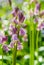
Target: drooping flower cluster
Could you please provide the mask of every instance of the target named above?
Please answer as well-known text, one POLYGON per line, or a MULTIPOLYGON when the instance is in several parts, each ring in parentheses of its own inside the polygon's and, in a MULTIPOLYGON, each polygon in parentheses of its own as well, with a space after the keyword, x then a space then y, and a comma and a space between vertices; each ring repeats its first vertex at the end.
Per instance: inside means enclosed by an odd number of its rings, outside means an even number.
MULTIPOLYGON (((15 7, 11 13, 12 14, 12 18, 11 21, 9 22, 9 25, 8 28, 5 27, 5 25, 2 25, 3 30, 4 29, 5 32, 7 29, 8 35, 3 35, 3 34, 0 34, 0 43, 2 44, 2 43, 4 43, 2 47, 4 48, 4 50, 6 51, 6 48, 9 49, 9 46, 10 48, 14 48, 14 44, 17 44, 17 49, 19 50, 20 49, 24 48, 22 47, 22 43, 20 39, 20 36, 21 36, 22 40, 27 41, 27 34, 26 34, 27 33, 25 27, 27 26, 25 24, 23 24, 25 19, 24 12, 17 7, 15 7), (11 41, 9 45, 6 45, 4 42, 8 41, 8 35, 11 36, 11 41), (8 48, 7 47, 8 47, 8 48)), ((34 20, 34 23, 37 23, 37 30, 40 30, 44 28, 44 10, 43 11, 40 11, 40 7, 41 6, 40 3, 37 0, 32 0, 30 2, 31 5, 34 2, 35 3, 35 7, 34 10, 31 8, 29 12, 29 15, 31 19, 32 16, 34 20)), ((6 20, 5 20, 6 21, 6 20)), ((8 52, 8 51, 7 51, 8 52)))
MULTIPOLYGON (((0 42, 2 45, 3 50, 7 52, 10 51, 11 48, 14 48, 14 45, 18 44, 17 45, 17 50, 23 49, 22 43, 19 37, 21 36, 22 40, 26 41, 27 39, 26 30, 25 29, 26 25, 24 24, 23 23, 25 19, 24 13, 21 11, 23 10, 21 10, 17 7, 16 6, 12 12, 12 15, 13 17, 11 21, 10 23, 9 21, 9 25, 7 29, 5 30, 6 27, 4 23, 2 26, 4 32, 4 36, 3 34, 0 34, 0 42), (12 37, 10 38, 11 40, 9 45, 5 43, 8 41, 8 36, 12 37), (6 32, 9 34, 5 35, 5 33, 6 32)), ((6 20, 5 19, 5 21, 6 21, 6 20)))
POLYGON ((9 46, 12 48, 14 47, 14 44, 17 44, 17 49, 19 50, 23 48, 22 44, 19 38, 19 36, 25 37, 23 36, 26 35, 26 31, 22 26, 22 25, 24 21, 25 17, 22 11, 17 7, 15 7, 15 8, 12 12, 13 18, 10 24, 9 29, 9 33, 11 36, 11 41, 9 46))
POLYGON ((30 3, 31 5, 34 1, 35 5, 34 10, 31 8, 29 12, 31 18, 32 16, 35 24, 36 22, 38 25, 37 26, 37 30, 42 30, 44 27, 44 10, 41 11, 40 8, 41 10, 41 5, 38 0, 31 0, 30 2, 32 3, 30 3))

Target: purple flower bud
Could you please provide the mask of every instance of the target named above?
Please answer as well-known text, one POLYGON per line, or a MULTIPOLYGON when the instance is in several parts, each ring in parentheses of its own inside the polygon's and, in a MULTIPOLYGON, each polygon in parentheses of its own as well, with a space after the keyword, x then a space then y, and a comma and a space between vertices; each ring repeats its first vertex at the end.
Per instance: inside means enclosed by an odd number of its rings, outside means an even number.
POLYGON ((14 25, 10 25, 8 33, 11 34, 9 35, 16 34, 17 33, 17 29, 14 25))
POLYGON ((40 8, 40 4, 38 3, 36 3, 35 10, 34 11, 34 15, 38 15, 39 13, 40 8))
POLYGON ((18 24, 18 22, 14 17, 12 21, 16 24, 18 24))
POLYGON ((41 25, 37 27, 37 31, 40 31, 41 29, 41 25))
POLYGON ((20 10, 19 9, 18 7, 15 7, 15 11, 16 13, 20 10))
POLYGON ((9 50, 8 45, 4 44, 3 47, 2 47, 5 52, 8 52, 9 50))
POLYGON ((18 39, 17 34, 13 34, 12 37, 13 42, 14 41, 18 41, 18 39))
POLYGON ((17 46, 17 50, 19 50, 23 49, 23 46, 21 44, 17 46))
POLYGON ((36 3, 36 9, 39 10, 40 10, 40 4, 38 3, 36 3))
POLYGON ((10 34, 8 35, 12 35, 13 34, 13 30, 14 26, 11 24, 10 24, 8 33, 10 34))
POLYGON ((0 43, 3 44, 3 42, 7 40, 6 36, 1 33, 0 34, 0 43))
POLYGON ((43 29, 44 27, 44 22, 42 22, 41 25, 41 29, 43 29))
POLYGON ((7 41, 8 37, 7 39, 7 36, 4 36, 2 40, 2 42, 7 41))
POLYGON ((19 35, 20 35, 24 36, 26 33, 26 31, 22 28, 20 28, 20 30, 19 35))
MULTIPOLYGON (((19 50, 23 49, 23 47, 20 42, 19 40, 17 43, 17 50, 19 50)), ((14 48, 14 44, 16 44, 12 41, 11 41, 9 46, 10 48, 14 48)))
POLYGON ((21 22, 23 22, 25 18, 22 12, 20 12, 18 16, 19 20, 19 22, 23 23, 21 22))
POLYGON ((9 46, 10 48, 14 48, 14 43, 15 42, 11 41, 9 46))
POLYGON ((37 28, 37 30, 42 30, 44 27, 44 22, 42 22, 37 28))
POLYGON ((17 27, 13 28, 13 34, 17 33, 17 28, 15 28, 17 27))
POLYGON ((9 30, 11 30, 15 27, 11 24, 10 23, 9 30))
POLYGON ((14 17, 15 16, 18 14, 19 8, 17 7, 16 6, 12 13, 14 17))

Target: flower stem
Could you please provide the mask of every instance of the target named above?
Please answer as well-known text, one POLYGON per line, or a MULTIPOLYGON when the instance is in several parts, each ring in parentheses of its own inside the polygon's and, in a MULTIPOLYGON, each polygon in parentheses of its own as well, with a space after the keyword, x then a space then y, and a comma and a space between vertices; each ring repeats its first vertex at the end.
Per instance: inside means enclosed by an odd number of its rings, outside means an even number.
POLYGON ((30 65, 34 65, 34 27, 32 22, 32 26, 30 27, 30 65), (32 28, 31 28, 32 27, 32 28))
MULTIPOLYGON (((37 55, 38 53, 38 43, 39 31, 37 31, 36 42, 36 47, 37 55)), ((37 61, 38 59, 38 55, 37 56, 37 61)))
POLYGON ((17 44, 15 44, 13 50, 13 64, 11 65, 16 65, 16 61, 17 49, 17 44))
POLYGON ((3 65, 3 47, 2 49, 2 65, 3 65))

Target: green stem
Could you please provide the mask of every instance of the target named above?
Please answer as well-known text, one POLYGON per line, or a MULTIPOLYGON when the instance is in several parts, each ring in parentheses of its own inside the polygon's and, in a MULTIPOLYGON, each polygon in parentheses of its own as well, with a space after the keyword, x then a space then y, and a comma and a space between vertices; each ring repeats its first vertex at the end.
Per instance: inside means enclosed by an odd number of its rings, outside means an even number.
POLYGON ((30 28, 30 65, 34 65, 34 27, 32 22, 32 28, 30 28))
POLYGON ((3 48, 2 50, 2 65, 3 65, 3 48))
POLYGON ((34 29, 32 32, 32 54, 33 52, 32 57, 32 65, 34 65, 34 29))
POLYGON ((17 49, 17 44, 15 44, 13 50, 13 64, 11 65, 16 65, 16 61, 17 49))
MULTIPOLYGON (((39 35, 39 31, 37 31, 36 42, 36 47, 37 55, 38 53, 38 43, 39 35)), ((38 55, 37 56, 37 61, 38 59, 38 55)))
POLYGON ((31 65, 32 63, 32 49, 31 38, 31 30, 30 32, 30 63, 29 64, 31 65))
POLYGON ((36 50, 38 53, 38 43, 39 31, 37 32, 36 41, 36 50))

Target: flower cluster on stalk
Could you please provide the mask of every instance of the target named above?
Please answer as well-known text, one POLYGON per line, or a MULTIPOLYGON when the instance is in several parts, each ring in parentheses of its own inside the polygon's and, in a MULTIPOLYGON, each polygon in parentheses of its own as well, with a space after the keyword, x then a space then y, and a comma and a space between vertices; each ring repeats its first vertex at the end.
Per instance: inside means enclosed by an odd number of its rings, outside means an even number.
POLYGON ((25 17, 23 11, 21 10, 17 7, 15 7, 12 12, 11 15, 12 13, 12 19, 10 23, 9 24, 8 28, 5 30, 6 26, 5 28, 3 24, 2 27, 4 31, 4 37, 3 34, 0 34, 0 42, 2 45, 3 50, 7 52, 10 51, 11 48, 14 48, 14 45, 18 44, 17 45, 17 50, 19 50, 23 49, 23 47, 22 43, 20 39, 20 35, 22 39, 23 38, 24 41, 28 40, 27 39, 26 30, 25 29, 26 25, 24 24, 23 23, 25 19, 25 17), (11 40, 9 45, 5 43, 8 41, 8 36, 12 37, 10 38, 11 40), (6 35, 5 36, 5 32, 6 30, 8 34, 6 35))
POLYGON ((44 10, 41 11, 41 5, 38 0, 30 0, 30 4, 32 4, 34 1, 35 6, 33 10, 31 6, 31 8, 29 12, 31 18, 32 16, 33 18, 34 23, 37 23, 37 31, 42 30, 44 27, 44 10))
MULTIPOLYGON (((10 33, 9 34, 11 35, 11 41, 9 46, 13 48, 14 47, 14 44, 17 44, 17 48, 19 50, 23 48, 22 44, 19 38, 20 36, 24 38, 25 35, 26 35, 26 30, 23 27, 22 25, 23 25, 23 23, 25 19, 24 13, 18 7, 15 7, 15 9, 12 12, 13 17, 9 27, 9 31, 10 33)), ((25 26, 25 25, 24 26, 25 26)))

